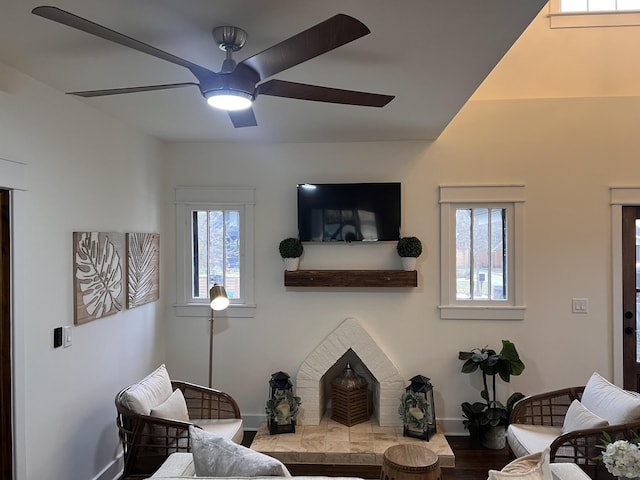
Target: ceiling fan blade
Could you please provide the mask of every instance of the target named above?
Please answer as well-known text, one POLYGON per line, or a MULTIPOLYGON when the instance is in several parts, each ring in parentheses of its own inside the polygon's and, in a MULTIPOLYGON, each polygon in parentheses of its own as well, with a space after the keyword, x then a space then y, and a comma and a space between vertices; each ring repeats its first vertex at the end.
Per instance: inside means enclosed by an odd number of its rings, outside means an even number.
POLYGON ((396 97, 393 96, 339 89, 278 80, 274 79, 261 84, 257 88, 257 94, 322 102, 375 107, 383 107, 396 97))
POLYGON ((115 31, 56 7, 48 6, 40 6, 33 9, 32 13, 39 16, 96 36, 169 62, 189 69, 198 79, 215 73, 210 70, 171 54, 115 31))
POLYGON ((337 15, 246 59, 239 63, 245 64, 251 67, 259 73, 260 79, 264 79, 306 61, 357 39, 370 33, 369 29, 359 20, 344 14, 337 15))
POLYGON ((116 95, 130 93, 143 92, 179 88, 189 86, 198 86, 198 84, 193 82, 187 82, 183 83, 180 83, 157 85, 133 87, 109 89, 84 91, 68 92, 68 94, 87 98, 103 96, 116 95))
POLYGON ((230 111, 228 113, 231 120, 235 128, 247 127, 252 126, 257 126, 257 122, 252 108, 242 110, 230 111))

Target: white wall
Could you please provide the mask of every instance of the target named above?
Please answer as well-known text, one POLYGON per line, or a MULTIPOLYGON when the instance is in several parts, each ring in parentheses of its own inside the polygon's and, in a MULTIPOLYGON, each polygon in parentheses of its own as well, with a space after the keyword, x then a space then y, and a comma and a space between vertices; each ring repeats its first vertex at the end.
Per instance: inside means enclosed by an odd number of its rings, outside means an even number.
MULTIPOLYGON (((282 369, 294 377, 307 354, 348 315, 359 318, 407 379, 418 373, 431 377, 437 393, 437 416, 447 420, 447 431, 460 430, 460 402, 478 399, 479 378, 459 374, 458 351, 488 345, 499 348, 501 338, 514 341, 527 367, 522 376, 513 378, 510 388, 528 393, 585 382, 594 369, 612 378, 611 260, 609 186, 640 185, 640 163, 635 159, 640 143, 633 127, 639 100, 635 98, 487 101, 470 102, 435 144, 409 143, 255 145, 171 144, 168 149, 169 199, 172 185, 256 185, 256 318, 217 320, 214 352, 214 384, 236 396, 245 415, 254 419, 262 415, 270 374, 282 369), (389 289, 285 289, 282 279, 282 265, 276 248, 280 239, 296 233, 295 186, 297 182, 381 181, 401 181, 403 186, 403 231, 421 238, 427 250, 419 260, 419 288, 408 292, 389 289), (457 184, 514 184, 526 185, 525 224, 525 279, 527 312, 525 321, 440 321, 437 309, 439 294, 439 231, 438 186, 457 184), (589 298, 589 314, 571 314, 572 297, 589 298)), ((170 317, 168 328, 168 362, 176 375, 202 382, 206 380, 206 319, 170 317)), ((307 247, 301 268, 340 268, 334 256, 346 259, 345 268, 401 268, 392 245, 316 245, 307 247)), ((169 299, 176 288, 167 281, 169 299)), ((173 212, 167 213, 167 224, 173 222, 173 212)))
POLYGON ((40 84, 0 64, 0 157, 25 163, 24 171, 27 191, 16 193, 14 247, 16 256, 14 265, 15 317, 13 321, 15 386, 17 479, 37 478, 92 479, 104 473, 104 478, 114 478, 119 466, 117 460, 120 451, 115 423, 114 397, 118 390, 149 372, 164 358, 164 326, 161 301, 72 328, 74 344, 69 348, 53 349, 53 328, 73 324, 72 231, 158 232, 162 229, 159 164, 162 151, 160 143, 130 130, 74 99, 40 84))

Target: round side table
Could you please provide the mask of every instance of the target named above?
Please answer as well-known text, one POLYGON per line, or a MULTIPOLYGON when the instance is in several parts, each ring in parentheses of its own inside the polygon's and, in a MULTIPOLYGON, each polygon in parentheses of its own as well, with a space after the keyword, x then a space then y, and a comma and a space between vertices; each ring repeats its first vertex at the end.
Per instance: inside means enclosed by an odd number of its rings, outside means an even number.
POLYGON ((381 480, 442 480, 438 457, 431 449, 419 444, 399 444, 388 448, 384 453, 381 474, 381 480))

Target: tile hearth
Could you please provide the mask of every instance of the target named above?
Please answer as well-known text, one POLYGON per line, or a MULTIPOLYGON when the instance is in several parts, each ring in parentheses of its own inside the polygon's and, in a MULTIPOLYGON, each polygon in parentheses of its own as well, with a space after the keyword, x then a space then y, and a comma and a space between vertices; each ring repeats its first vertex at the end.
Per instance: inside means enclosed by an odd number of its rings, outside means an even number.
POLYGON ((252 449, 276 458, 286 464, 333 464, 356 465, 382 465, 384 451, 390 446, 402 443, 421 443, 436 453, 441 467, 450 468, 455 467, 455 457, 443 433, 436 433, 428 442, 410 437, 404 437, 402 426, 380 426, 371 421, 348 427, 325 416, 318 425, 296 425, 296 433, 270 435, 266 423, 261 425, 251 445, 252 449))

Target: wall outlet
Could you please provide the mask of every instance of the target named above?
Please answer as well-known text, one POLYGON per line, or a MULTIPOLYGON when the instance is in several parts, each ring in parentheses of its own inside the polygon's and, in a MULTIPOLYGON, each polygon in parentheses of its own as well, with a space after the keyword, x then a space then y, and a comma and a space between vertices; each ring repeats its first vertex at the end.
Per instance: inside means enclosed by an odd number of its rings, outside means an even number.
POLYGON ((573 298, 572 301, 572 313, 588 313, 588 299, 584 298, 573 298))
POLYGON ((72 344, 72 327, 70 326, 67 326, 63 327, 63 344, 64 348, 70 347, 72 344))

